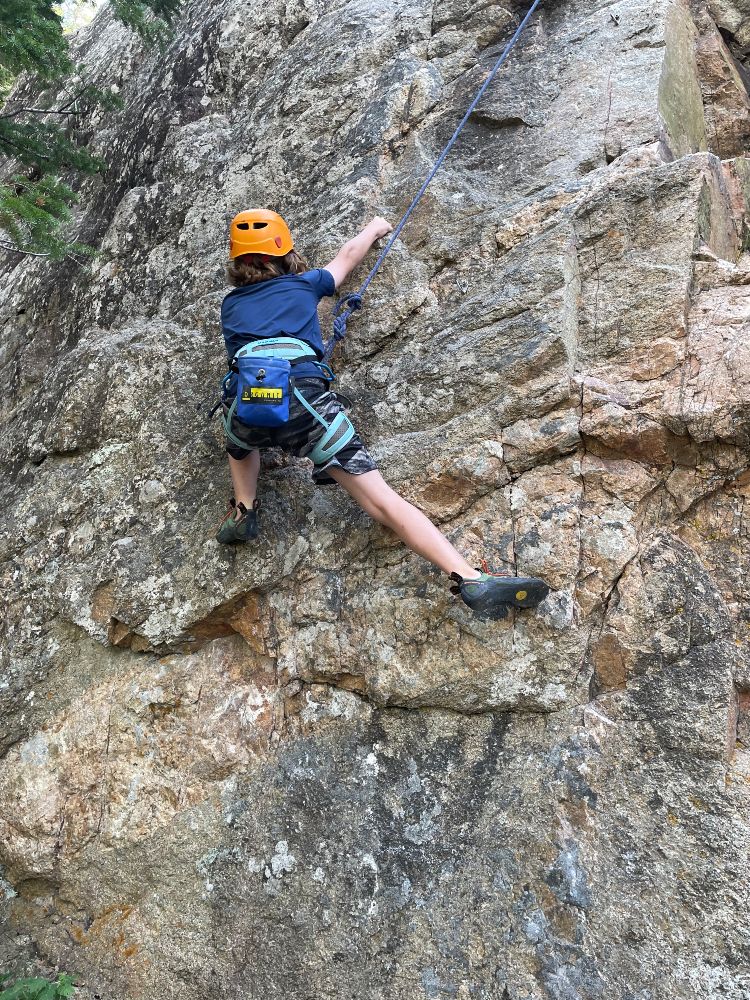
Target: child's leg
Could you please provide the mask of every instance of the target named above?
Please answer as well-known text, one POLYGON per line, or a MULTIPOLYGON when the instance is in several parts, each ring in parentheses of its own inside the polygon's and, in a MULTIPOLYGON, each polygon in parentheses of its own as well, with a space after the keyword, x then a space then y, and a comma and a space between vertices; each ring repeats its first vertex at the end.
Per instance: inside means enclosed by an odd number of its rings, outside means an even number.
POLYGON ((369 516, 391 529, 409 548, 449 574, 455 572, 465 579, 477 578, 480 574, 459 553, 431 521, 418 509, 398 495, 383 479, 379 471, 372 471, 359 475, 350 474, 339 468, 333 467, 326 470, 356 501, 369 516))
POLYGON ((257 482, 260 468, 260 454, 258 449, 254 449, 248 453, 247 457, 241 460, 236 459, 228 454, 228 458, 234 490, 234 495, 238 504, 243 503, 248 510, 252 510, 253 504, 256 497, 257 482))

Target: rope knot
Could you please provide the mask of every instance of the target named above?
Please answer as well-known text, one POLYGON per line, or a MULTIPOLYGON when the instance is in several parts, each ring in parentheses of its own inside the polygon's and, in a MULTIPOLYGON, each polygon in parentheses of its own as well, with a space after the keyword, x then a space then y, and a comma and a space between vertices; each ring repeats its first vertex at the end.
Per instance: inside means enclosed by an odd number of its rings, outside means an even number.
POLYGON ((334 339, 337 340, 345 335, 347 327, 347 320, 346 316, 340 316, 336 315, 333 320, 334 339))
POLYGON ((333 311, 334 318, 342 315, 347 316, 356 311, 362 309, 362 295, 357 292, 350 292, 338 299, 333 311))

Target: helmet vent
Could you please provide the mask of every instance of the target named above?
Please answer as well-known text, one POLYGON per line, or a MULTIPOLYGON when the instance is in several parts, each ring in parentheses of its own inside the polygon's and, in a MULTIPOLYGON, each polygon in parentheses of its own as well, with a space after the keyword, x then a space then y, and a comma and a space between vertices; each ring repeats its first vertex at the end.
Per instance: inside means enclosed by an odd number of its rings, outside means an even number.
POLYGON ((249 224, 245 222, 246 223, 238 223, 236 228, 243 230, 248 230, 249 228, 249 224))
POLYGON ((266 228, 268 224, 267 222, 254 222, 253 225, 253 229, 257 230, 258 229, 266 228))

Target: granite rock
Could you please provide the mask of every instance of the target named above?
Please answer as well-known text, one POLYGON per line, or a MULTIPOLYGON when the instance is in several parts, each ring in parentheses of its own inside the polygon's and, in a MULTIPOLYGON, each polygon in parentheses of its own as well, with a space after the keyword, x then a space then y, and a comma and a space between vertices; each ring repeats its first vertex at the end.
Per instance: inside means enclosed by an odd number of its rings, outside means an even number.
POLYGON ((357 422, 387 481, 431 516, 470 560, 546 578, 553 589, 540 608, 485 623, 450 595, 446 580, 332 489, 314 489, 305 460, 264 455, 262 535, 252 548, 222 548, 212 538, 229 489, 219 428, 206 420, 225 366, 219 322, 228 221, 237 210, 261 203, 284 213, 309 261, 322 266, 371 214, 399 217, 521 16, 521 5, 452 0, 271 0, 264 6, 192 0, 165 51, 147 50, 104 10, 76 38, 77 55, 101 85, 119 88, 125 107, 87 120, 89 146, 107 160, 107 174, 81 182, 76 232, 101 250, 89 267, 7 256, 0 260, 1 457, 0 569, 5 603, 0 651, 0 965, 78 973, 82 997, 328 1000, 601 1000, 743 999, 750 992, 748 918, 750 678, 746 500, 750 494, 750 182, 746 6, 739 0, 551 0, 540 7, 378 276, 333 362, 357 422))

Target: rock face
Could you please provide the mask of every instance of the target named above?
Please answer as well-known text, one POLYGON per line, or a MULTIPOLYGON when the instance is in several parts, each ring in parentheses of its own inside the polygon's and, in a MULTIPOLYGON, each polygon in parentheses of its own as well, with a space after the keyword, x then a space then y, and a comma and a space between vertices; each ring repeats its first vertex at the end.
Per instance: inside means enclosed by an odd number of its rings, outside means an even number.
POLYGON ((194 0, 167 52, 147 52, 104 11, 78 38, 79 55, 100 83, 120 87, 126 107, 90 120, 90 143, 110 168, 82 188, 79 237, 102 248, 92 267, 6 258, 0 279, 2 393, 2 643, 0 811, 2 963, 77 971, 83 997, 330 1000, 543 1000, 679 1000, 749 996, 750 689, 747 498, 750 494, 750 138, 748 80, 750 13, 746 0, 547 0, 473 118, 378 278, 334 363, 385 478, 428 513, 470 558, 546 578, 554 589, 540 610, 482 623, 449 596, 446 581, 333 490, 313 490, 306 461, 264 457, 262 538, 251 549, 223 549, 212 538, 229 488, 219 431, 205 419, 225 364, 218 321, 228 221, 237 210, 261 204, 284 212, 311 263, 323 265, 372 213, 398 218, 522 14, 521 6, 463 0, 271 0, 262 6, 194 0))

